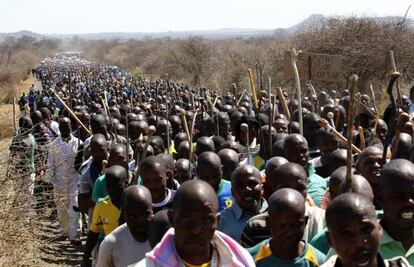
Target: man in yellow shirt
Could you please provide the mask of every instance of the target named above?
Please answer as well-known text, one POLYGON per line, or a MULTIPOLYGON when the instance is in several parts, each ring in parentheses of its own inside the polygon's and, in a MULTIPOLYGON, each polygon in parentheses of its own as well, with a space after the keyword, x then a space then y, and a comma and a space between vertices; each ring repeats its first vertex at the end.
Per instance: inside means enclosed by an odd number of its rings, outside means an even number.
POLYGON ((91 225, 88 234, 82 262, 82 266, 91 266, 90 255, 98 240, 99 233, 102 232, 106 235, 110 234, 119 224, 121 200, 121 194, 125 187, 126 182, 128 178, 128 173, 125 167, 117 165, 112 166, 106 171, 105 180, 108 196, 99 200, 96 205, 93 213, 91 225))

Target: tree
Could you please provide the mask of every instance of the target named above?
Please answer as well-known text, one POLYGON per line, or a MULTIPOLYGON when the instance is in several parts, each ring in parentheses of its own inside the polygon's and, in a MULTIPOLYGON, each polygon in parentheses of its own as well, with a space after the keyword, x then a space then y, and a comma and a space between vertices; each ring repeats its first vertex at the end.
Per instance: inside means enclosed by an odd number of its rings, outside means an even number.
POLYGON ((170 59, 172 63, 178 66, 192 76, 192 85, 200 85, 201 81, 206 79, 210 77, 212 71, 213 63, 213 48, 210 42, 200 37, 191 37, 184 40, 179 41, 177 45, 170 53, 170 59))

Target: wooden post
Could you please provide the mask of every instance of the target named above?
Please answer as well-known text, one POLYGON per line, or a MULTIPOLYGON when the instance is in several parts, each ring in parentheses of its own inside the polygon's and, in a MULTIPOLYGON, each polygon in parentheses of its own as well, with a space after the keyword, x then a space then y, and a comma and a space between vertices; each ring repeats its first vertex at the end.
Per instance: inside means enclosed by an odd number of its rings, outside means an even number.
POLYGON ((358 76, 354 74, 351 78, 351 84, 349 92, 349 97, 350 97, 348 110, 347 125, 347 164, 346 183, 346 187, 348 192, 352 191, 351 190, 352 178, 352 165, 353 155, 352 157, 353 134, 352 130, 353 126, 353 117, 355 98, 356 83, 358 79, 358 76))
POLYGON ((300 130, 300 134, 303 135, 303 117, 301 101, 301 90, 300 79, 298 70, 297 65, 297 60, 300 53, 301 52, 294 49, 292 49, 291 53, 290 51, 291 61, 292 65, 296 83, 298 105, 299 117, 300 130))
POLYGON ((54 89, 50 88, 51 91, 55 96, 62 104, 65 108, 70 114, 89 135, 92 135, 91 132, 80 120, 68 106, 60 97, 55 91, 54 89))
POLYGON ((16 121, 16 97, 14 97, 13 100, 13 120, 14 130, 16 133, 17 128, 16 121))

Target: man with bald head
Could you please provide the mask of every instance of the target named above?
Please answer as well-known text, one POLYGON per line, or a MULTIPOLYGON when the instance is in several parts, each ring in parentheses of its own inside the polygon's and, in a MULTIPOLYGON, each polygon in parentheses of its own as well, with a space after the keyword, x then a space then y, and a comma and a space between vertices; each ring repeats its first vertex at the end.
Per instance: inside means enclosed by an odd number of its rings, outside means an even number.
POLYGON ((229 116, 227 112, 219 112, 215 115, 214 119, 215 125, 215 129, 218 129, 218 131, 217 135, 221 136, 226 140, 233 140, 234 138, 230 133, 230 120, 229 116), (218 122, 218 126, 217 124, 218 122))
POLYGON ((238 167, 240 159, 240 155, 235 151, 233 149, 225 148, 226 149, 222 149, 218 152, 218 156, 219 156, 222 163, 222 171, 223 173, 222 178, 229 181, 231 180, 231 176, 234 170, 238 167))
POLYGON ((395 136, 392 142, 391 149, 392 159, 397 159, 399 158, 408 160, 410 156, 410 150, 413 142, 412 137, 412 136, 406 133, 400 133, 397 139, 397 136, 395 136))
POLYGON ((180 159, 175 162, 174 174, 174 178, 179 182, 177 183, 181 184, 191 179, 191 170, 190 161, 187 159, 180 159))
POLYGON ((80 212, 87 213, 91 219, 94 204, 92 201, 92 195, 93 187, 95 182, 102 173, 102 162, 107 159, 107 149, 108 151, 106 138, 101 134, 97 134, 92 137, 90 145, 91 149, 91 157, 88 161, 84 162, 80 168, 81 175, 79 183, 79 191, 78 198, 80 212))
MULTIPOLYGON (((331 176, 329 178, 329 186, 327 190, 325 192, 324 197, 322 201, 321 208, 326 209, 326 208, 330 202, 331 201, 338 195, 340 194, 339 190, 341 185, 343 181, 345 181, 347 171, 347 167, 345 166, 341 166, 332 172, 331 176)), ((352 173, 356 173, 356 169, 352 168, 352 173)))
POLYGON ((384 258, 391 258, 397 256, 405 256, 412 266, 414 263, 414 238, 413 234, 414 226, 414 164, 407 160, 403 159, 390 160, 391 161, 384 166, 381 173, 378 191, 378 197, 379 203, 383 210, 384 214, 380 222, 383 229, 384 234, 381 240, 380 251, 384 258))
MULTIPOLYGON (((303 169, 301 165, 294 163, 286 163, 276 168, 267 179, 269 186, 273 193, 281 189, 288 188, 295 190, 301 194, 305 200, 306 208, 306 215, 308 219, 304 232, 303 237, 304 240, 309 241, 325 227, 324 216, 324 210, 316 207, 308 195, 306 180, 307 179, 305 170, 303 169)), ((244 229, 241 241, 244 247, 251 247, 269 237, 270 233, 270 229, 265 220, 267 213, 262 213, 251 218, 247 223, 244 229)))
MULTIPOLYGON (((90 119, 90 123, 92 134, 96 134, 98 133, 104 135, 108 143, 108 147, 111 147, 113 141, 112 137, 109 133, 106 118, 101 114, 93 114, 90 119)), ((86 160, 90 157, 90 143, 92 136, 88 138, 87 138, 84 143, 83 154, 83 159, 86 160)))
POLYGON ((326 219, 328 228, 327 239, 329 243, 337 252, 337 256, 332 256, 322 267, 345 266, 367 266, 371 267, 382 266, 411 266, 404 258, 400 257, 394 258, 390 261, 379 249, 380 241, 383 234, 382 228, 378 222, 374 207, 370 199, 360 194, 352 193, 346 193, 334 199, 327 209, 326 214, 326 219))
POLYGON ((173 206, 168 215, 174 229, 170 229, 164 236, 161 242, 151 252, 147 253, 145 258, 135 266, 141 267, 143 266, 150 267, 173 266, 228 266, 245 267, 255 266, 253 261, 248 252, 228 236, 216 230, 218 219, 218 203, 216 195, 214 191, 208 183, 200 180, 192 180, 184 183, 177 191, 173 206))
POLYGON ((366 178, 370 184, 374 192, 374 196, 376 197, 378 192, 377 193, 379 183, 379 179, 381 174, 382 164, 382 160, 383 150, 377 147, 370 146, 363 150, 360 154, 357 161, 355 165, 357 172, 366 178))
POLYGON ((198 157, 196 171, 198 179, 202 180, 210 184, 216 192, 219 203, 219 211, 222 211, 225 207, 230 207, 234 201, 234 199, 231 193, 231 184, 229 181, 222 179, 222 164, 220 158, 217 154, 213 152, 208 151, 203 153, 198 157))
POLYGON ((137 185, 132 185, 124 190, 122 194, 122 212, 125 223, 116 228, 113 232, 106 236, 100 247, 97 266, 107 267, 118 266, 128 266, 138 262, 144 258, 146 253, 150 251, 151 247, 148 241, 147 233, 150 222, 153 216, 153 212, 151 195, 146 187, 137 185))
POLYGON ((82 142, 71 134, 71 122, 69 118, 63 116, 59 121, 60 136, 53 141, 50 146, 47 162, 47 180, 53 184, 58 217, 60 228, 62 238, 69 238, 74 245, 81 245, 80 234, 79 213, 72 208, 78 206, 77 201, 79 174, 75 168, 75 158, 81 143, 82 142))
MULTIPOLYGON (((118 165, 122 166, 127 167, 128 158, 126 152, 126 146, 122 144, 116 144, 111 147, 109 151, 108 162, 108 168, 114 165, 118 165)), ((104 174, 100 176, 99 176, 97 180, 95 181, 94 186, 92 192, 92 202, 97 203, 100 198, 105 198, 108 194, 105 179, 105 174, 104 174)))
POLYGON ((273 190, 270 186, 268 180, 267 182, 267 177, 270 177, 271 173, 278 167, 289 162, 286 158, 277 156, 271 158, 267 161, 265 170, 264 171, 264 175, 263 188, 264 192, 263 193, 263 197, 267 200, 274 191, 273 190))
POLYGON ((305 199, 301 193, 292 189, 284 188, 273 193, 269 200, 268 216, 266 222, 270 229, 271 234, 271 238, 263 241, 249 250, 254 258, 257 267, 268 266, 318 266, 325 261, 325 255, 320 252, 305 241, 302 240, 307 222, 308 218, 305 211, 305 199))
POLYGON ((298 134, 292 134, 284 139, 284 147, 286 158, 291 162, 299 164, 306 170, 307 174, 307 184, 308 192, 311 197, 317 206, 321 206, 323 195, 327 187, 327 183, 325 179, 316 174, 315 170, 312 164, 308 163, 309 157, 309 151, 308 144, 305 138, 298 134))
POLYGON ((214 143, 212 139, 206 136, 201 136, 203 137, 199 137, 196 142, 195 154, 198 156, 204 152, 209 151, 213 152, 215 151, 215 147, 214 143))
MULTIPOLYGON (((367 179, 360 175, 356 174, 352 174, 350 188, 351 192, 356 193, 363 195, 369 199, 373 204, 374 202, 374 194, 372 189, 367 179)), ((341 182, 339 189, 339 194, 343 194, 349 192, 348 187, 346 180, 345 180, 341 182)))
MULTIPOLYGON (((371 203, 374 203, 374 195, 371 187, 369 183, 363 176, 356 174, 352 174, 351 179, 351 192, 356 193, 362 195, 371 201, 371 203)), ((337 192, 333 196, 332 200, 338 196, 348 192, 348 190, 345 179, 346 173, 346 167, 345 166, 343 170, 339 169, 337 173, 334 177, 335 177, 335 181, 331 181, 337 185, 335 185, 337 192)), ((321 231, 315 236, 314 236, 310 242, 311 244, 322 252, 327 254, 331 248, 327 241, 326 236, 327 229, 326 228, 321 231)))
POLYGON ((232 194, 235 200, 232 206, 223 210, 221 213, 218 229, 232 237, 235 241, 240 242, 241 236, 246 223, 253 216, 266 211, 267 205, 266 201, 262 197, 263 192, 260 172, 255 167, 248 165, 243 165, 236 168, 232 174, 231 185, 232 194))

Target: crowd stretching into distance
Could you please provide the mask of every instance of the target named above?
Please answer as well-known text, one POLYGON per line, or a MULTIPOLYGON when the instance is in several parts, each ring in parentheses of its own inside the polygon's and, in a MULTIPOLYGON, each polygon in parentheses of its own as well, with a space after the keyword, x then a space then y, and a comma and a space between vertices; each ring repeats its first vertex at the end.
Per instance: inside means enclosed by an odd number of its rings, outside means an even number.
POLYGON ((82 266, 134 266, 209 267, 224 266, 339 267, 414 266, 414 148, 413 143, 414 87, 408 96, 400 96, 381 112, 380 103, 368 95, 358 93, 355 100, 359 104, 351 109, 349 92, 318 88, 318 94, 300 95, 304 125, 299 124, 298 97, 283 93, 283 97, 274 90, 245 90, 234 88, 224 93, 174 82, 166 75, 151 81, 134 77, 119 68, 89 62, 83 59, 82 53, 66 52, 44 60, 31 73, 41 82, 42 88, 31 87, 30 92, 21 96, 18 103, 20 108, 19 126, 10 148, 15 174, 15 188, 27 193, 35 211, 59 223, 61 235, 55 241, 69 240, 71 246, 83 246, 82 266), (354 149, 351 170, 347 164, 347 149, 342 137, 346 137, 348 125, 352 132, 354 149), (352 116, 352 126, 345 123, 349 111, 352 116), (86 235, 86 242, 81 242, 81 235, 86 235))

